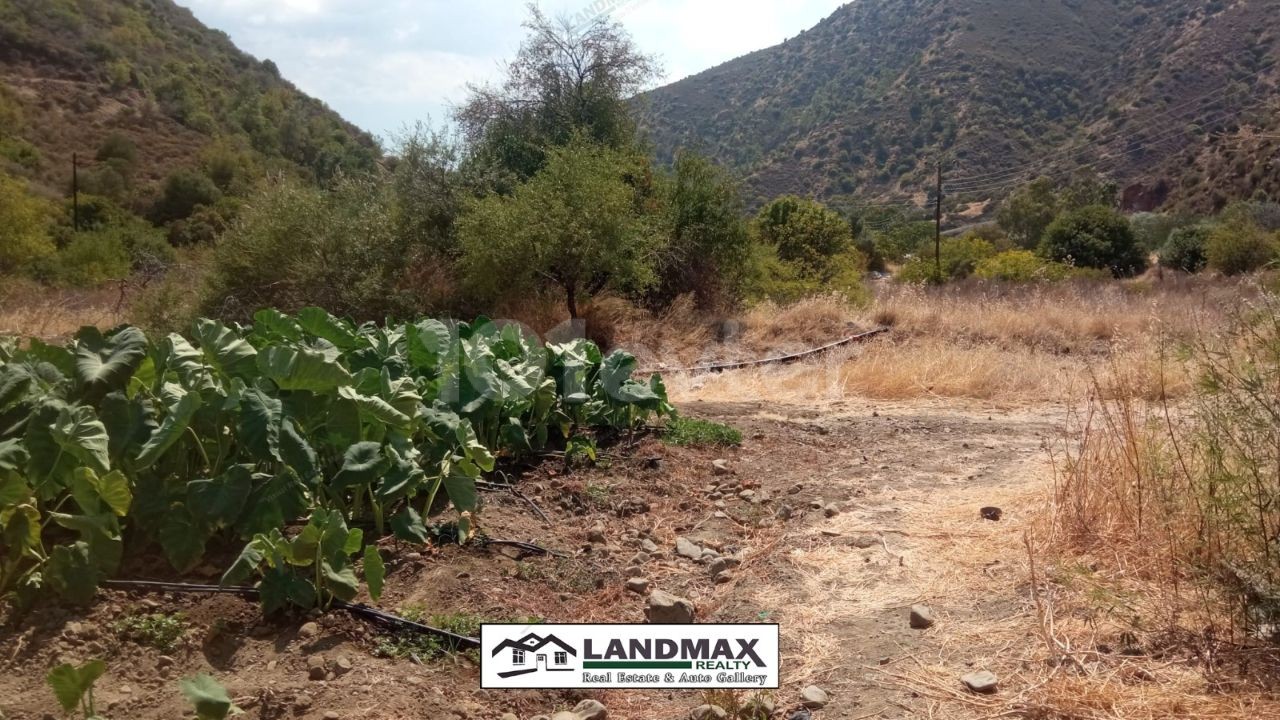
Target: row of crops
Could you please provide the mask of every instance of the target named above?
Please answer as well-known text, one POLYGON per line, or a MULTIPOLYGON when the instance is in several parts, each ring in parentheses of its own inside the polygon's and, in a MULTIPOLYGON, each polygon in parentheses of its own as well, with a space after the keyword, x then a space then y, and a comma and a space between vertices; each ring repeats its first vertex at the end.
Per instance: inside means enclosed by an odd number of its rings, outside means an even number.
POLYGON ((223 583, 257 582, 265 611, 353 599, 363 580, 374 599, 381 593, 385 570, 374 543, 386 535, 421 544, 432 536, 425 519, 452 504, 456 535, 464 540, 474 531, 478 479, 501 462, 576 443, 597 433, 632 429, 672 413, 660 377, 634 381, 635 358, 621 351, 605 356, 588 340, 546 345, 514 325, 423 321, 399 325, 354 325, 313 307, 291 316, 270 309, 259 312, 250 328, 201 319, 189 334, 149 339, 138 328, 84 329, 65 347, 29 340, 0 342, 0 593, 25 605, 48 591, 76 604, 91 600, 100 581, 119 571, 126 540, 132 552, 154 543, 177 571, 186 572, 205 562, 206 550, 240 542, 244 548, 223 577, 223 583))

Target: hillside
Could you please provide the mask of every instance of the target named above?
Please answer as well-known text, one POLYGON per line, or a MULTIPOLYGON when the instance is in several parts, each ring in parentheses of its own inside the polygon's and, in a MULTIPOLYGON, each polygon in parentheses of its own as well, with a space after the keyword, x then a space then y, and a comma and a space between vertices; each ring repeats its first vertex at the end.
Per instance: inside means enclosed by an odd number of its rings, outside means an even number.
POLYGON ((997 198, 1036 174, 1097 169, 1121 184, 1131 207, 1173 206, 1206 211, 1237 197, 1280 194, 1280 175, 1273 163, 1280 146, 1276 108, 1280 29, 1274 21, 1280 2, 1266 0, 1197 2, 1175 0, 863 0, 845 5, 814 28, 775 47, 761 50, 646 94, 640 102, 646 128, 662 160, 683 146, 702 149, 745 175, 756 200, 784 193, 810 195, 834 202, 925 200, 938 159, 946 166, 953 206, 997 198))
POLYGON ((34 190, 51 197, 62 197, 70 186, 72 153, 93 166, 81 171, 88 189, 136 208, 145 207, 158 181, 181 168, 211 164, 215 156, 247 175, 280 170, 317 178, 327 177, 340 167, 368 167, 380 153, 374 139, 283 79, 269 59, 260 61, 238 50, 224 33, 207 28, 171 0, 0 0, 0 172, 26 178, 34 190))

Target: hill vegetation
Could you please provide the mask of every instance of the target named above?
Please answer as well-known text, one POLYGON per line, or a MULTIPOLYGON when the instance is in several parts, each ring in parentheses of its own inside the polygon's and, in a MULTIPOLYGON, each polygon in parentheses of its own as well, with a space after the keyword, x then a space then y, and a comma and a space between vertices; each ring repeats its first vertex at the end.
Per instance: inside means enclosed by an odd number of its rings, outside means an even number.
POLYGON ((1276 62, 1280 57, 1280 32, 1267 18, 1276 9, 1268 3, 1131 0, 1052 0, 1032 4, 1007 0, 871 0, 846 4, 819 25, 794 38, 645 94, 637 106, 660 158, 669 159, 680 147, 697 149, 744 174, 753 205, 789 192, 851 207, 869 201, 920 202, 931 189, 936 163, 944 162, 950 187, 948 209, 956 225, 972 204, 1003 198, 1015 187, 1047 172, 1067 177, 1083 168, 1099 171, 1120 183, 1130 209, 1149 210, 1159 205, 1202 212, 1220 209, 1232 200, 1277 196, 1280 182, 1266 163, 1276 153, 1276 62))

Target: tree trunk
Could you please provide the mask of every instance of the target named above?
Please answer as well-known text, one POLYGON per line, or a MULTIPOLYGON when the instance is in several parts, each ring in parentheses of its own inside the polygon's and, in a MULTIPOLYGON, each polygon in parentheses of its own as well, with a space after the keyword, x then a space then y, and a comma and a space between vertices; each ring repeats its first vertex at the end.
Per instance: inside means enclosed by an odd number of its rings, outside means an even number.
POLYGON ((567 302, 567 306, 572 320, 576 320, 580 318, 576 296, 576 287, 571 285, 565 287, 567 302))

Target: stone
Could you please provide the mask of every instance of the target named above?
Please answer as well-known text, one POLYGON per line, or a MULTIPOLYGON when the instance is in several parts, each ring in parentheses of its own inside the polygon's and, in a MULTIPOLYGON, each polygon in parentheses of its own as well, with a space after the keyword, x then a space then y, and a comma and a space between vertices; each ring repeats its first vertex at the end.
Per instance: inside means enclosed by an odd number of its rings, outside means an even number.
POLYGON ((980 508, 980 516, 984 519, 995 522, 1001 520, 1003 514, 1001 508, 990 506, 988 507, 980 508))
POLYGON ((811 720, 812 716, 811 712, 805 708, 800 708, 788 715, 786 720, 811 720))
POLYGON ((641 541, 640 546, 641 550, 650 555, 657 554, 659 551, 659 546, 651 540, 646 538, 641 541))
POLYGON ((704 704, 691 711, 690 716, 690 720, 722 720, 728 717, 728 713, 722 708, 716 705, 704 704))
POLYGON ((641 577, 634 577, 627 580, 625 585, 626 590, 634 593, 643 595, 648 591, 650 582, 647 578, 641 577))
POLYGON ((588 531, 587 536, 588 541, 592 543, 602 544, 606 542, 604 526, 596 525, 588 531))
POLYGON ((335 662, 333 668, 335 675, 340 676, 344 675, 350 672, 354 667, 350 659, 344 656, 339 656, 335 662))
POLYGON ((998 688, 998 679, 996 675, 986 670, 967 674, 961 677, 961 681, 970 691, 981 694, 991 694, 996 692, 998 688))
POLYGON ((649 553, 644 552, 638 552, 634 555, 633 555, 629 562, 632 565, 645 565, 650 559, 649 553))
POLYGON ((128 685, 122 685, 119 687, 119 691, 123 694, 131 694, 133 691, 132 687, 128 685))
POLYGON ((513 713, 507 713, 503 714, 500 718, 500 720, 519 720, 518 716, 513 713))
POLYGON ((834 504, 829 504, 823 508, 824 515, 828 518, 832 518, 840 514, 840 510, 838 506, 834 504))
POLYGON ((794 510, 790 505, 783 503, 775 512, 775 517, 781 520, 789 520, 793 516, 794 510))
POLYGON ((926 605, 919 604, 911 606, 909 616, 909 623, 911 628, 921 630, 930 628, 934 626, 936 622, 931 608, 926 605))
POLYGON ((655 624, 688 624, 694 621, 695 607, 689 600, 675 596, 662 590, 654 590, 648 597, 645 615, 648 622, 655 624))
POLYGON ((713 474, 717 476, 722 476, 731 474, 732 471, 726 459, 717 459, 713 461, 712 466, 713 474))
POLYGON ((639 566, 633 565, 624 569, 624 575, 629 578, 636 578, 641 577, 645 574, 645 570, 639 566))
POLYGON ((717 584, 725 584, 732 581, 734 577, 733 573, 727 570, 714 574, 713 581, 717 584))
POLYGON ((317 636, 320 630, 319 625, 315 622, 308 622, 299 627, 298 636, 301 638, 313 638, 317 636))
POLYGON ((756 501, 756 492, 753 490, 744 490, 738 493, 738 497, 743 500, 748 502, 752 502, 756 501))
POLYGON ((814 685, 810 685, 801 691, 801 702, 806 708, 813 709, 820 709, 824 707, 828 704, 829 700, 828 694, 822 689, 814 685))
POLYGON ((324 712, 322 716, 323 720, 339 720, 340 714, 336 711, 330 710, 325 712, 324 712))
POLYGON ((719 553, 712 549, 708 548, 703 548, 702 553, 699 559, 699 562, 706 563, 712 562, 720 557, 719 553))
POLYGON ((731 562, 729 558, 723 557, 718 557, 710 563, 708 567, 709 573, 713 576, 717 575, 722 572, 728 570, 731 566, 731 562))
POLYGON ((551 716, 550 720, 580 720, 575 713, 567 711, 560 711, 551 716))
POLYGON ((318 681, 325 680, 328 674, 324 657, 317 654, 308 657, 307 661, 308 671, 308 678, 313 681, 318 681))
POLYGON ((869 535, 859 535, 851 540, 852 545, 860 549, 869 549, 880 543, 875 536, 869 535))
POLYGON ((588 699, 580 702, 573 709, 573 713, 581 720, 606 720, 608 716, 607 708, 601 703, 595 700, 588 699))
POLYGON ((169 656, 161 655, 157 660, 157 668, 165 668, 173 666, 175 663, 175 659, 169 656))
POLYGON ((681 536, 676 538, 676 553, 681 556, 694 560, 700 559, 702 555, 702 548, 698 545, 687 538, 681 536))
POLYGON ((293 703, 293 707, 297 710, 304 711, 310 708, 312 704, 312 699, 308 694, 304 693, 296 697, 293 703))

